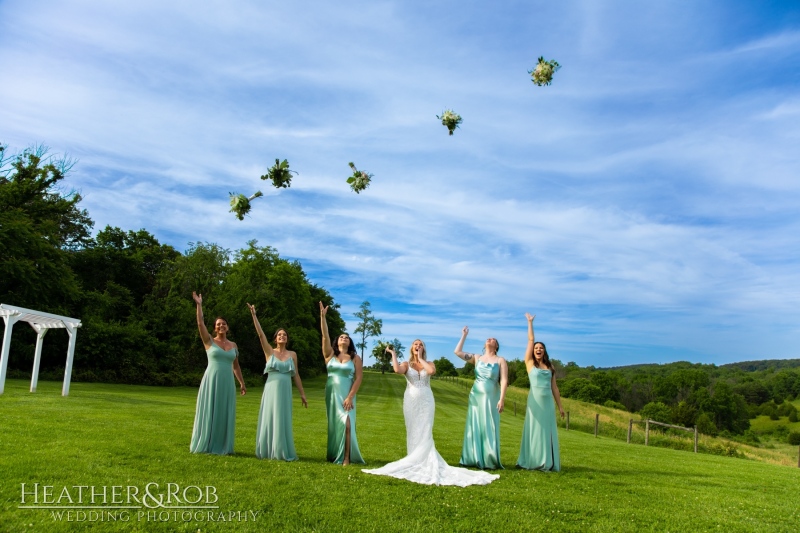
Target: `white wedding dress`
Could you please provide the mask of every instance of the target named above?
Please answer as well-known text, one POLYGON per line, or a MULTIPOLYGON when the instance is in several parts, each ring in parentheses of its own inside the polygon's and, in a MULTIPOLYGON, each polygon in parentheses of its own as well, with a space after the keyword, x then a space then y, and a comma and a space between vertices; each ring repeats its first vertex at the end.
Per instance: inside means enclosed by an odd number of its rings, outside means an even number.
POLYGON ((420 372, 410 367, 405 375, 407 382, 404 398, 403 409, 407 434, 407 456, 377 469, 366 469, 361 471, 369 474, 384 475, 428 485, 450 485, 461 486, 489 484, 500 476, 481 471, 475 471, 449 466, 435 449, 432 433, 435 409, 435 402, 430 386, 430 377, 424 369, 420 372))

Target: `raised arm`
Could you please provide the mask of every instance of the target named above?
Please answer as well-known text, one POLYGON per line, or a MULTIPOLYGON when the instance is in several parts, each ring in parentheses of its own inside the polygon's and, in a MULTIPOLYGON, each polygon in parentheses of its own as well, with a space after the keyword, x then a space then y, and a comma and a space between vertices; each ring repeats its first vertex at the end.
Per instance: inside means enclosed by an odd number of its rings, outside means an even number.
POLYGON ((293 378, 295 385, 299 391, 302 403, 305 408, 309 407, 308 406, 307 401, 302 384, 301 378, 300 377, 297 356, 295 352, 291 352, 290 356, 292 357, 294 363, 295 369, 295 374, 293 378))
POLYGON ((210 348, 212 342, 211 337, 204 322, 202 306, 202 296, 193 291, 192 296, 196 304, 196 315, 198 327, 201 339, 206 349, 210 348))
POLYGON ((508 369, 506 360, 503 358, 499 358, 500 370, 500 398, 497 407, 499 413, 502 413, 504 409, 504 402, 507 389, 508 385, 508 369))
POLYGON ((551 377, 551 388, 554 398, 559 410, 561 417, 564 418, 565 414, 561 401, 560 392, 558 388, 554 370, 551 377))
POLYGON ((245 396, 246 392, 246 388, 238 358, 238 347, 234 344, 236 356, 233 363, 233 370, 234 374, 240 385, 240 394, 245 396))
POLYGON ((322 302, 319 302, 320 314, 320 323, 322 338, 322 351, 326 364, 334 355, 334 354, 329 335, 326 317, 328 306, 324 306, 322 302))
POLYGON ((473 360, 475 354, 468 353, 463 351, 463 346, 467 337, 469 330, 468 326, 464 326, 462 330, 462 335, 454 351, 457 356, 465 361, 473 360))
POLYGON ((533 323, 536 316, 526 312, 525 315, 527 320, 528 330, 528 341, 525 353, 524 359, 528 373, 536 363, 533 356, 533 349, 535 341, 533 323))
POLYGON ((385 350, 387 352, 391 354, 392 358, 392 367, 394 372, 400 374, 405 374, 408 369, 408 365, 406 362, 398 363, 396 352, 391 345, 388 345, 385 350))
POLYGON ((246 304, 250 310, 256 330, 260 340, 261 345, 267 360, 273 355, 273 349, 266 337, 261 326, 259 321, 257 317, 255 306, 248 303, 246 304))
POLYGON ((343 406, 346 411, 353 409, 353 400, 357 393, 362 381, 363 375, 362 360, 357 354, 353 359, 355 370, 355 377, 349 393, 343 402, 343 406))

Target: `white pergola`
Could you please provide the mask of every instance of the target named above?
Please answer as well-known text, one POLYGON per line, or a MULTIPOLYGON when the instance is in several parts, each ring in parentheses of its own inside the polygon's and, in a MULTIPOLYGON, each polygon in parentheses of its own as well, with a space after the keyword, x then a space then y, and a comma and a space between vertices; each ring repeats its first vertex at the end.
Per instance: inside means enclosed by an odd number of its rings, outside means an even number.
POLYGON ((0 355, 0 395, 4 392, 12 330, 15 323, 21 321, 29 323, 37 333, 37 339, 30 391, 35 393, 37 386, 43 339, 48 330, 52 328, 66 328, 69 338, 66 365, 62 390, 62 396, 67 396, 69 391, 77 332, 81 324, 80 320, 72 318, 4 304, 0 304, 0 314, 5 322, 5 327, 2 348, 0 355))

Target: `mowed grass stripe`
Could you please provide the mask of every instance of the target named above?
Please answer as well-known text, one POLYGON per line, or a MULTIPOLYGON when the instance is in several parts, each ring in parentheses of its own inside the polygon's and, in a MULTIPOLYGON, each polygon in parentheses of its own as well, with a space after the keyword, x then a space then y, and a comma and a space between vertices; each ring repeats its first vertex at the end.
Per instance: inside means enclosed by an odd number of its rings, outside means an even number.
MULTIPOLYGON (((0 400, 0 531, 260 531, 276 529, 292 531, 530 531, 688 531, 718 529, 729 531, 794 531, 800 520, 795 489, 800 485, 800 470, 744 460, 635 445, 575 431, 560 431, 563 472, 557 474, 514 470, 523 418, 519 404, 517 418, 509 404, 501 419, 501 454, 506 468, 497 481, 486 487, 433 487, 362 474, 359 468, 326 464, 326 425, 324 404, 324 376, 304 382, 311 407, 303 409, 296 394, 293 406, 295 440, 300 462, 261 461, 254 457, 255 429, 262 389, 256 386, 237 402, 236 455, 224 457, 188 453, 197 389, 167 388, 74 383, 69 397, 61 398, 59 383, 42 382, 36 394, 27 393, 27 382, 10 380, 0 400), (21 482, 56 485, 144 485, 150 482, 216 486, 222 511, 246 510, 260 513, 256 523, 174 522, 100 522, 79 524, 53 521, 47 512, 18 509, 21 482)), ((362 450, 370 468, 406 455, 402 402, 405 380, 399 375, 367 373, 358 400, 358 432, 362 450)), ((434 435, 439 451, 451 465, 458 462, 466 413, 467 390, 447 381, 433 381, 437 407, 434 435)))

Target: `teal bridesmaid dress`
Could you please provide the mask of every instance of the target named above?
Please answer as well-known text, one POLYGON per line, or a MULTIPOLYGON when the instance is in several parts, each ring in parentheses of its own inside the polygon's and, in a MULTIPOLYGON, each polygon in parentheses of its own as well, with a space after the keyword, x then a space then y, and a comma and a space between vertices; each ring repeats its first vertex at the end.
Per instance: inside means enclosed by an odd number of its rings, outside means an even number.
POLYGON ((554 399, 551 386, 551 370, 534 368, 529 372, 530 390, 528 397, 521 445, 517 466, 531 470, 560 471, 560 458, 554 399))
POLYGON ((327 364, 328 378, 326 384, 326 402, 328 426, 327 461, 339 464, 344 463, 345 449, 346 423, 349 416, 350 422, 350 463, 365 463, 361 455, 356 434, 356 397, 353 398, 353 408, 347 412, 342 405, 352 386, 355 374, 355 367, 352 359, 342 364, 333 356, 327 364))
POLYGON ((207 351, 208 365, 201 382, 197 398, 196 413, 190 447, 191 453, 208 453, 224 455, 233 453, 235 425, 236 391, 233 369, 233 363, 238 354, 236 348, 226 351, 212 341, 212 346, 207 351))
POLYGON ((475 364, 475 381, 469 396, 468 403, 467 419, 464 434, 461 457, 459 463, 464 466, 473 466, 482 469, 502 469, 500 458, 499 436, 500 428, 500 415, 497 407, 500 397, 500 363, 485 363, 479 360, 475 364))
POLYGON ((269 374, 263 392, 257 427, 256 442, 256 457, 263 459, 276 459, 288 461, 298 460, 294 445, 292 425, 292 378, 296 372, 293 359, 289 357, 284 361, 280 361, 273 355, 268 360, 264 372, 269 374))

